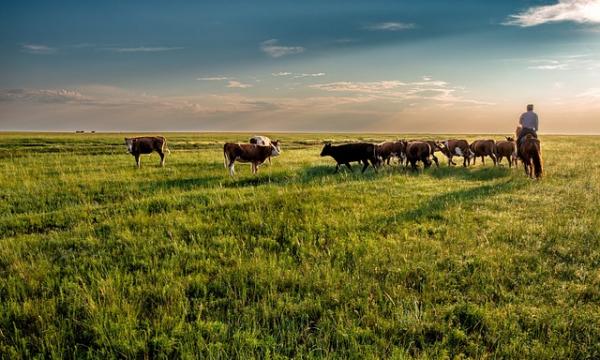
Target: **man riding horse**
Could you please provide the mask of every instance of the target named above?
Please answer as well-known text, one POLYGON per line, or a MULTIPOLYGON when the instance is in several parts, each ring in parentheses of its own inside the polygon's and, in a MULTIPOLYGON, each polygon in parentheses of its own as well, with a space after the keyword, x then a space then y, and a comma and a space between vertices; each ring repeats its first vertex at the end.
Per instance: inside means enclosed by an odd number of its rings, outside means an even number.
POLYGON ((533 110, 535 105, 531 104, 527 104, 527 111, 522 114, 519 121, 520 129, 519 133, 517 135, 517 147, 519 148, 522 143, 522 139, 530 133, 534 138, 537 138, 537 133, 539 126, 538 116, 533 110))
POLYGON ((537 131, 539 126, 537 114, 533 110, 533 105, 529 104, 527 107, 527 112, 523 113, 520 118, 517 130, 517 151, 518 157, 522 160, 526 174, 532 178, 539 178, 542 176, 543 170, 540 142, 537 137, 537 131))

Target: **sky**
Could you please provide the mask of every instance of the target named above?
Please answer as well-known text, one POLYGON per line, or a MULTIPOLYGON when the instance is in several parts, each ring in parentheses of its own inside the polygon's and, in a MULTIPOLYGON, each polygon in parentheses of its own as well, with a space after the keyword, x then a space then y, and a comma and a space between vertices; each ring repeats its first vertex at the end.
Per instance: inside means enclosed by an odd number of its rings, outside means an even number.
POLYGON ((512 133, 526 104, 533 103, 540 118, 540 133, 600 134, 600 0, 500 1, 463 0, 449 1, 330 0, 112 1, 19 1, 2 3, 0 14, 0 130, 69 131, 80 130, 150 132, 158 131, 335 132, 512 133))

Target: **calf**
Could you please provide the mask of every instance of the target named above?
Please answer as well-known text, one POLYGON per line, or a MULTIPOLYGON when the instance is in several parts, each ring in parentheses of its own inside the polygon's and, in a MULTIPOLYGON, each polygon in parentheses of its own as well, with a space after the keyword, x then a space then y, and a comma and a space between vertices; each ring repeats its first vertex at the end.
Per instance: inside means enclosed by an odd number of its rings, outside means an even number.
POLYGON ((333 157, 337 164, 336 163, 335 173, 339 172, 340 165, 346 165, 351 172, 352 170, 350 162, 362 162, 363 164, 362 173, 366 170, 370 163, 377 172, 377 166, 379 162, 377 158, 377 147, 375 144, 367 143, 356 143, 333 146, 331 143, 326 143, 322 150, 320 156, 329 156, 333 157))
POLYGON ((443 142, 441 148, 440 146, 440 150, 448 159, 448 166, 457 165, 452 160, 454 156, 459 156, 463 157, 463 166, 466 167, 470 161, 474 154, 471 150, 467 141, 465 140, 447 140, 443 142))
POLYGON ((438 167, 439 163, 437 157, 435 157, 433 149, 429 143, 421 141, 415 141, 409 142, 406 146, 406 152, 407 162, 410 163, 413 170, 417 170, 417 162, 422 161, 425 168, 429 168, 432 163, 430 157, 432 158, 438 167))
POLYGON ((506 137, 506 141, 500 141, 496 142, 496 152, 497 162, 499 165, 503 157, 506 157, 509 163, 510 168, 514 163, 516 166, 517 156, 517 146, 514 138, 510 137, 506 137))
POLYGON ((405 156, 406 141, 396 141, 394 142, 385 142, 377 145, 376 152, 378 157, 381 162, 385 162, 388 165, 390 165, 390 161, 392 157, 397 157, 402 164, 405 156))
POLYGON ((258 172, 258 166, 262 164, 264 161, 272 156, 279 156, 279 149, 273 144, 267 146, 252 144, 246 144, 226 143, 224 146, 224 164, 226 168, 229 168, 230 175, 234 176, 235 173, 234 166, 235 161, 242 162, 251 162, 252 173, 255 174, 258 172))
MULTIPOLYGON (((249 143, 258 145, 269 146, 272 144, 277 148, 279 153, 281 153, 280 145, 280 141, 279 140, 273 141, 269 138, 265 136, 257 136, 257 135, 250 138, 249 143)), ((271 157, 268 158, 269 164, 270 166, 271 164, 271 157)))
POLYGON ((486 140, 477 140, 471 143, 470 146, 471 151, 475 154, 473 158, 473 166, 476 162, 476 158, 480 156, 483 164, 485 164, 484 159, 485 156, 488 156, 493 159, 494 167, 497 163, 497 159, 495 154, 496 152, 496 145, 494 140, 490 139, 486 140))
POLYGON ((159 154, 161 159, 160 164, 162 166, 164 166, 165 155, 165 151, 170 154, 170 151, 167 147, 167 143, 165 138, 161 136, 154 137, 145 137, 125 138, 125 143, 130 154, 134 155, 137 167, 140 168, 140 154, 150 154, 155 151, 159 154))

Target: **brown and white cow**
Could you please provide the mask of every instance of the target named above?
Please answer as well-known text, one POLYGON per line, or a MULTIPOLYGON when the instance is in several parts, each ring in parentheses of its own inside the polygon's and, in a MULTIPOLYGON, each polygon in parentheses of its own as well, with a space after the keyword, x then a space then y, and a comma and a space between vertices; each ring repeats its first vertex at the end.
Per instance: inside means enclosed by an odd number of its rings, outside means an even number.
POLYGON ((513 137, 506 137, 506 141, 500 141, 496 142, 496 152, 497 162, 499 165, 504 156, 506 157, 509 163, 509 167, 512 167, 513 163, 515 166, 517 163, 517 146, 515 141, 513 137))
POLYGON ((498 164, 497 163, 497 159, 495 154, 496 152, 496 145, 494 139, 488 139, 484 140, 477 140, 471 143, 470 146, 471 151, 476 155, 473 158, 473 165, 475 165, 477 157, 481 157, 482 164, 485 164, 484 157, 489 156, 493 161, 494 165, 498 164))
POLYGON ((411 166, 413 170, 417 170, 417 162, 419 161, 423 162, 425 168, 429 168, 432 164, 430 156, 439 168, 439 163, 437 158, 434 154, 434 150, 431 145, 427 142, 421 141, 414 141, 412 142, 408 142, 406 146, 406 155, 407 161, 411 166))
POLYGON ((452 160, 454 156, 459 156, 463 157, 463 166, 466 167, 470 161, 474 154, 471 150, 467 141, 463 140, 450 139, 442 142, 441 151, 448 159, 448 166, 457 165, 452 160))
POLYGON ((381 162, 384 162, 388 165, 390 165, 390 161, 393 156, 399 159, 400 164, 402 164, 405 157, 406 141, 395 141, 393 142, 385 142, 378 144, 376 149, 376 153, 381 162))
POLYGON ((224 163, 226 168, 229 168, 230 175, 234 176, 235 173, 234 166, 235 161, 242 162, 251 163, 252 173, 255 174, 258 172, 258 166, 263 163, 272 156, 278 156, 280 152, 279 148, 273 143, 269 146, 266 146, 254 144, 246 144, 226 143, 224 146, 224 163))
POLYGON ((140 165, 140 156, 143 154, 150 154, 155 151, 160 155, 160 165, 164 166, 165 155, 165 151, 170 154, 170 151, 167 147, 167 143, 165 138, 161 136, 154 137, 145 137, 125 138, 125 143, 127 147, 128 152, 132 154, 135 158, 136 164, 139 169, 140 165))
MULTIPOLYGON (((269 138, 265 136, 262 136, 256 135, 251 138, 250 137, 249 143, 258 145, 269 146, 272 144, 278 149, 279 153, 281 153, 281 148, 280 144, 281 144, 279 140, 273 141, 269 138)), ((271 158, 269 156, 268 160, 270 166, 271 164, 271 158)))

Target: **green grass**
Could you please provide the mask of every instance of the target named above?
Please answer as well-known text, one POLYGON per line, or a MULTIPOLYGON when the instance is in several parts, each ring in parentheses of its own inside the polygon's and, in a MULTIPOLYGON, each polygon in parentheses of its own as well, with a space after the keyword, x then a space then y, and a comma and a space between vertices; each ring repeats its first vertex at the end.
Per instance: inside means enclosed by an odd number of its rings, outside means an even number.
POLYGON ((223 165, 222 142, 247 140, 248 134, 166 134, 172 152, 161 169, 157 154, 142 159, 142 169, 135 169, 133 156, 126 154, 121 134, 1 134, 0 145, 0 356, 4 358, 346 358, 600 358, 600 137, 541 137, 546 175, 540 182, 527 179, 521 168, 494 167, 488 162, 467 169, 443 166, 414 173, 397 168, 333 175, 334 160, 319 157, 322 141, 379 141, 397 136, 308 134, 280 135, 284 152, 253 177, 247 164, 236 166, 237 177, 231 180, 223 165))

